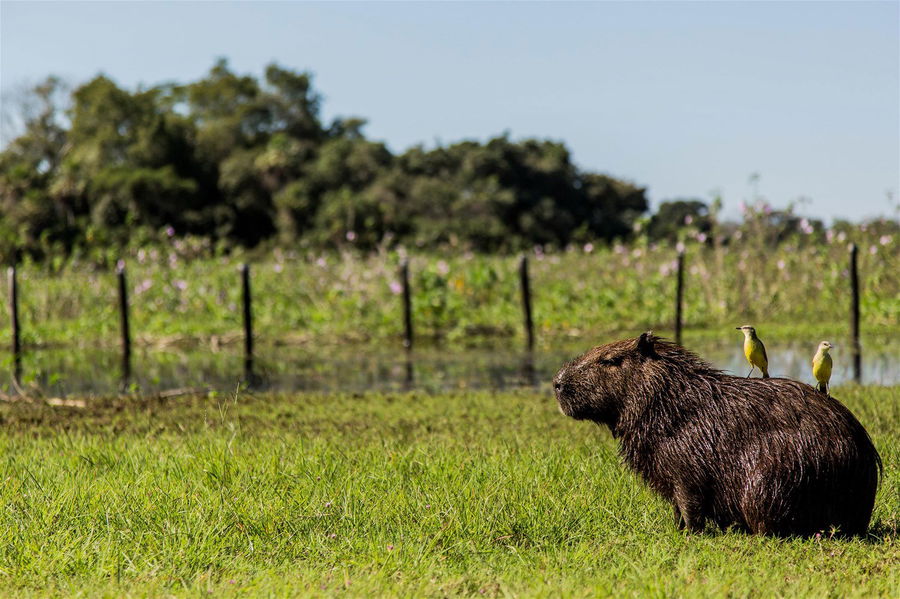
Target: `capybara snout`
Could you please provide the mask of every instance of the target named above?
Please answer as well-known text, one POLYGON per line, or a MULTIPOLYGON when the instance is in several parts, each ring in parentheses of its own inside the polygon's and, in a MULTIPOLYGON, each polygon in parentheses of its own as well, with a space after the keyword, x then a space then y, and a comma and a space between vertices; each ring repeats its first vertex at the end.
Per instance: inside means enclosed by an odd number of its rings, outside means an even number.
POLYGON ((572 418, 606 424, 619 441, 620 456, 655 490, 673 504, 681 526, 700 531, 709 520, 724 529, 733 526, 759 534, 808 535, 837 528, 840 534, 862 534, 867 530, 881 469, 881 460, 866 431, 845 406, 805 384, 784 378, 748 379, 726 375, 683 348, 647 333, 639 337, 599 346, 563 366, 554 378, 554 391, 561 411, 572 418))

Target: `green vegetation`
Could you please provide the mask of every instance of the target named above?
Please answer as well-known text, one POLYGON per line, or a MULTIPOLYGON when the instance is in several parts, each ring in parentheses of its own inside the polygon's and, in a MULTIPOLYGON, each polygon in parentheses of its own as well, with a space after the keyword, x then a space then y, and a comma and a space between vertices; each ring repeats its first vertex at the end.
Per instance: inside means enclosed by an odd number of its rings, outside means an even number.
POLYGON ((68 93, 54 77, 36 87, 25 107, 25 130, 0 153, 0 262, 9 262, 19 249, 36 257, 62 256, 78 248, 121 246, 144 234, 167 229, 182 235, 198 235, 220 247, 255 246, 265 239, 310 247, 333 247, 347 244, 366 249, 403 242, 415 246, 457 245, 480 250, 513 249, 544 243, 560 247, 572 241, 609 240, 630 234, 634 219, 648 209, 643 188, 608 176, 577 169, 563 143, 543 140, 511 141, 505 134, 486 143, 463 142, 427 150, 419 146, 394 156, 384 144, 364 138, 362 118, 340 118, 327 125, 319 117, 320 98, 308 73, 297 73, 271 64, 262 80, 233 73, 223 59, 203 79, 182 85, 171 84, 130 92, 101 75, 68 93))
MULTIPOLYGON (((349 341, 379 343, 398 338, 402 331, 397 252, 371 254, 294 252, 236 253, 216 257, 198 240, 177 239, 145 249, 131 249, 126 256, 132 309, 132 326, 140 347, 223 346, 240 340, 240 291, 237 267, 241 260, 251 261, 257 333, 261 343, 288 343, 322 347, 349 341)), ((726 247, 693 242, 687 246, 685 320, 689 334, 712 334, 748 322, 756 325, 767 342, 778 329, 787 337, 810 336, 811 352, 819 340, 846 338, 849 297, 847 237, 815 240, 812 235, 795 237, 773 249, 747 237, 726 247)), ((545 347, 580 338, 592 341, 616 334, 647 330, 670 331, 674 317, 675 250, 643 240, 630 246, 596 247, 583 245, 566 252, 532 253, 530 262, 538 342, 545 347)), ((441 257, 432 253, 411 256, 415 327, 421 341, 433 339, 455 346, 504 342, 523 333, 515 258, 461 253, 441 257)), ((27 263, 20 269, 21 316, 26 347, 117 347, 116 289, 112 255, 103 267, 82 259, 59 263, 27 263)), ((864 332, 887 340, 900 332, 900 236, 857 233, 863 291, 861 312, 864 332)), ((8 320, 0 320, 0 338, 9 338, 8 320)))
MULTIPOLYGON (((363 134, 364 120, 350 116, 325 123, 320 118, 321 95, 312 87, 312 76, 269 64, 262 79, 235 74, 222 59, 200 80, 128 91, 101 75, 71 91, 54 76, 34 88, 22 103, 22 131, 0 151, 0 263, 12 263, 22 254, 38 260, 59 261, 70 255, 102 259, 106 253, 174 237, 198 241, 219 255, 240 247, 278 247, 303 251, 341 248, 369 252, 399 247, 504 252, 541 247, 544 251, 589 243, 606 245, 639 237, 674 243, 691 232, 713 245, 740 241, 739 225, 720 222, 721 198, 708 204, 695 198, 665 200, 651 216, 644 187, 604 174, 578 169, 563 142, 499 136, 486 142, 468 141, 428 149, 419 145, 397 154, 363 134)), ((773 211, 754 190, 744 224, 762 230, 765 244, 780 244, 798 233, 820 237, 825 233, 822 221, 801 218, 790 209, 773 211)), ((862 226, 886 234, 898 234, 898 222, 881 219, 862 226)), ((853 227, 837 222, 833 232, 853 227)))
POLYGON ((208 396, 160 400, 129 398, 88 400, 85 408, 20 404, 0 404, 0 445, 6 460, 0 517, 5 538, 0 553, 0 595, 135 596, 155 595, 280 596, 287 594, 373 596, 724 596, 897 597, 900 588, 900 388, 848 387, 834 390, 868 428, 886 466, 869 537, 853 540, 780 540, 730 533, 684 534, 675 528, 670 509, 619 464, 614 439, 603 429, 561 417, 549 393, 518 393, 208 396))

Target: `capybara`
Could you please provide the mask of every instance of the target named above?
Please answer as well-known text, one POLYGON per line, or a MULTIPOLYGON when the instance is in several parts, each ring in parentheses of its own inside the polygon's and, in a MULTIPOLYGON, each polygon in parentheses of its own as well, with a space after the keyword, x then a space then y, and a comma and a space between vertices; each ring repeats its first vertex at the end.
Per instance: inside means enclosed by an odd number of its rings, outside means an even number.
POLYGON ((623 461, 674 506, 678 526, 701 532, 709 520, 723 529, 731 527, 754 533, 784 536, 836 532, 841 535, 857 535, 866 533, 882 468, 881 460, 865 429, 845 406, 808 385, 784 378, 752 379, 727 375, 680 346, 648 334, 596 347, 563 366, 554 378, 555 395, 564 415, 607 425, 617 440, 623 461))

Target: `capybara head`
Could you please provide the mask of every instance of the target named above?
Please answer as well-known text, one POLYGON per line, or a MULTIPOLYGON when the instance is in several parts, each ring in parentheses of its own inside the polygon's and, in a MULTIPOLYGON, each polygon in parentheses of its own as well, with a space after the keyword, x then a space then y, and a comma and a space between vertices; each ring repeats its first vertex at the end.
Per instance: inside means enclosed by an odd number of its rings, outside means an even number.
POLYGON ((619 442, 619 450, 624 462, 673 505, 680 525, 699 532, 706 522, 756 533, 780 535, 808 535, 835 528, 843 534, 864 534, 870 519, 881 468, 880 459, 864 428, 841 402, 815 391, 810 385, 784 378, 750 379, 725 374, 678 345, 649 334, 596 347, 562 367, 553 380, 557 402, 564 415, 607 425, 619 442))
POLYGON ((688 371, 713 372, 712 368, 693 354, 673 344, 663 342, 649 331, 634 339, 627 339, 596 347, 567 363, 558 371, 553 381, 556 398, 563 414, 581 420, 585 419, 608 425, 615 435, 619 418, 629 402, 629 397, 652 390, 666 380, 671 380, 674 374, 688 371))
POLYGON ((613 426, 622 407, 620 402, 636 379, 640 379, 644 368, 650 366, 646 359, 655 351, 651 342, 652 332, 642 334, 637 340, 623 340, 594 348, 564 365, 558 372, 553 380, 556 398, 563 413, 576 419, 586 419, 613 426))

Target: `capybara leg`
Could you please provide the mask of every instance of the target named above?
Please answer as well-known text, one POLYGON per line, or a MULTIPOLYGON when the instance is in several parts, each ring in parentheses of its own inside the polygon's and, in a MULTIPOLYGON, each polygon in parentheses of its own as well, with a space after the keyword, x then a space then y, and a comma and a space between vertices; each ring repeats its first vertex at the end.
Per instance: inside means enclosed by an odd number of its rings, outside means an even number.
POLYGON ((684 523, 683 527, 692 532, 702 532, 705 524, 705 519, 702 512, 702 503, 698 497, 682 489, 676 489, 675 496, 675 503, 676 509, 684 523))
POLYGON ((703 532, 705 525, 705 519, 699 514, 694 515, 688 514, 684 516, 685 526, 690 532, 699 533, 703 532))
POLYGON ((685 521, 677 504, 673 506, 674 508, 674 519, 676 526, 679 530, 684 530, 686 526, 685 521))

